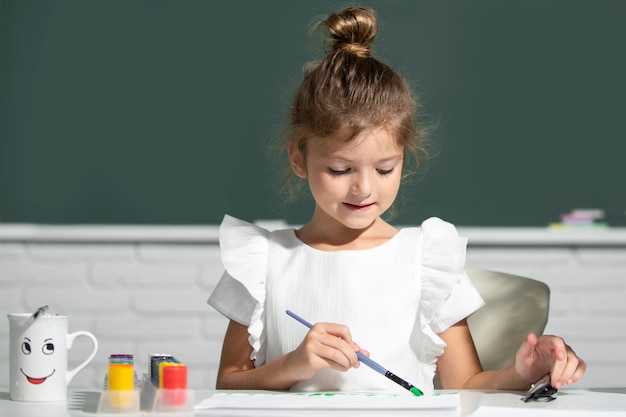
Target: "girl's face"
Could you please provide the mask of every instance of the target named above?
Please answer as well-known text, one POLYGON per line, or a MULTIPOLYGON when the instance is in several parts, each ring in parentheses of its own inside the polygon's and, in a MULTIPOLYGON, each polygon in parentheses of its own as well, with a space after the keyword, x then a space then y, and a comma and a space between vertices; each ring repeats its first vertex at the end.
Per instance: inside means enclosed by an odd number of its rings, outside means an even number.
POLYGON ((328 221, 335 221, 351 229, 364 229, 373 224, 393 203, 398 193, 401 180, 404 150, 385 129, 371 129, 363 132, 352 141, 337 145, 325 140, 312 140, 307 143, 306 161, 302 161, 302 155, 296 152, 290 152, 290 158, 294 171, 299 177, 308 179, 309 186, 316 203, 316 212, 317 220, 328 221))

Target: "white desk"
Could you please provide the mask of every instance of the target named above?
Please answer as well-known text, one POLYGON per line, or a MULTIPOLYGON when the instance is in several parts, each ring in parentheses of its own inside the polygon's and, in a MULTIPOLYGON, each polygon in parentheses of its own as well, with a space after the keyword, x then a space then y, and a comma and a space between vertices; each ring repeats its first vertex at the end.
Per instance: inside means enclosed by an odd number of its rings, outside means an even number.
MULTIPOLYGON (((546 416, 587 416, 591 417, 602 416, 626 416, 626 388, 619 389, 566 389, 559 392, 555 401, 549 402, 520 402, 521 393, 498 391, 485 392, 475 391, 461 391, 461 408, 455 412, 448 411, 416 410, 373 411, 353 410, 221 410, 203 410, 194 412, 194 416, 320 416, 328 417, 337 416, 406 416, 410 415, 491 417, 546 416)), ((70 390, 68 403, 23 403, 10 400, 8 391, 0 391, 0 417, 95 417, 100 392, 91 390, 86 391, 70 390)), ((210 395, 212 391, 195 391, 195 397, 198 402, 210 395)), ((180 415, 176 413, 159 414, 141 413, 141 417, 156 416, 167 416, 172 417, 180 415)))

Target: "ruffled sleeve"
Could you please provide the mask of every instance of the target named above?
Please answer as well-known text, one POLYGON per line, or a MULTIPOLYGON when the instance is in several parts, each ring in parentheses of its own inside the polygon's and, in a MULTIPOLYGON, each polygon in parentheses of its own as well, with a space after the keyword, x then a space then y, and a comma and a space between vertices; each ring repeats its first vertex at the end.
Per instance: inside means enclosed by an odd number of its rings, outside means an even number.
POLYGON ((209 298, 208 303, 228 318, 248 326, 249 342, 253 349, 251 359, 260 364, 264 363, 265 355, 265 331, 264 327, 265 316, 266 280, 268 257, 268 243, 269 231, 244 221, 225 215, 220 227, 219 238, 222 262, 226 270, 216 288, 209 298))
POLYGON ((462 319, 468 316, 482 306, 484 302, 470 281, 464 270, 467 239, 459 236, 454 226, 438 218, 430 218, 422 223, 422 243, 421 248, 422 254, 421 276, 422 290, 420 306, 420 322, 422 337, 423 360, 430 365, 434 373, 437 358, 443 351, 445 344, 437 334, 442 332, 462 319))

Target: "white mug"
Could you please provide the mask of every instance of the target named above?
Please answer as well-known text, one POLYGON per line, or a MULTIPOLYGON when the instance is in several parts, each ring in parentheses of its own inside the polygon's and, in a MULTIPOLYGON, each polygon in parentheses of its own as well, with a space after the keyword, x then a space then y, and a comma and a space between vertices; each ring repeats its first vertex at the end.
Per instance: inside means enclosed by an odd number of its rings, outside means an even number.
POLYGON ((67 389, 68 385, 75 375, 83 369, 95 356, 98 345, 94 335, 85 331, 80 331, 68 334, 68 315, 43 314, 35 318, 29 313, 8 314, 9 326, 9 369, 10 399, 18 401, 67 401, 67 389), (68 352, 71 348, 74 341, 79 336, 88 337, 92 341, 93 349, 87 358, 79 365, 72 370, 68 370, 68 352))

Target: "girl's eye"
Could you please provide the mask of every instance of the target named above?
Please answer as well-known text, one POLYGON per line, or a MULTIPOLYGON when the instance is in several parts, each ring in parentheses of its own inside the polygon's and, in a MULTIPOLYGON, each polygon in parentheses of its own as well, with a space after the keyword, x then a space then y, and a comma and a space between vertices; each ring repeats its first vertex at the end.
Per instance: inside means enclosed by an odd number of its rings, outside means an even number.
POLYGON ((351 170, 349 168, 342 170, 336 170, 329 167, 328 170, 329 173, 333 176, 339 176, 347 173, 351 170))
POLYGON ((388 170, 382 169, 377 169, 377 171, 380 175, 385 176, 391 174, 393 172, 394 168, 390 168, 392 169, 386 169, 388 170))

